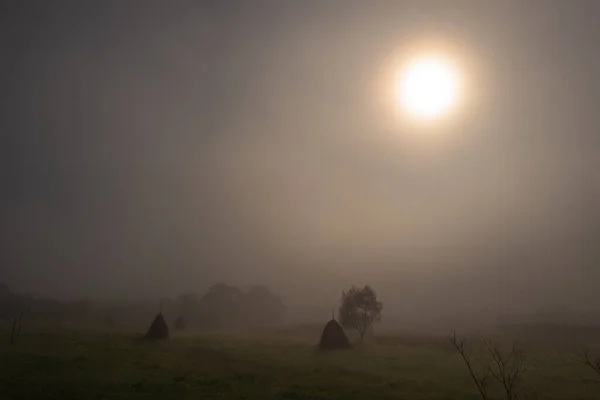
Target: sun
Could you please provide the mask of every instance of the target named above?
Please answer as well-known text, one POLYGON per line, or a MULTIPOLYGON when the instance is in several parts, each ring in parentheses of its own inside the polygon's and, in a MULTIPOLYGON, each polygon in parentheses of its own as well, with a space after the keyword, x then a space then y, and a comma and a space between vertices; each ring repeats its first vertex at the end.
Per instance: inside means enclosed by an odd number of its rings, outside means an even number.
POLYGON ((426 120, 432 120, 437 119, 449 113, 458 102, 460 93, 460 81, 457 70, 449 62, 438 56, 425 56, 414 59, 406 64, 399 72, 396 91, 397 100, 401 108, 412 116, 426 120))

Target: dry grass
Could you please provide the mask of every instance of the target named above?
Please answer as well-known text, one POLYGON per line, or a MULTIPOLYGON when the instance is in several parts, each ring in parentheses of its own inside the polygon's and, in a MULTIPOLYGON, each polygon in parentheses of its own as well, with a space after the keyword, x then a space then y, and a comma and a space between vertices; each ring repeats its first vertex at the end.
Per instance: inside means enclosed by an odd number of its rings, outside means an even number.
MULTIPOLYGON (((374 342, 348 351, 321 353, 314 348, 319 338, 306 329, 297 332, 289 331, 271 336, 242 338, 229 335, 207 335, 188 333, 160 343, 141 340, 133 335, 92 332, 79 332, 75 330, 31 333, 24 334, 18 345, 0 344, 0 385, 3 399, 202 399, 437 399, 475 399, 479 396, 460 358, 442 338, 410 336, 382 337, 374 342)), ((548 399, 600 399, 600 385, 582 383, 590 372, 580 363, 569 361, 569 355, 555 352, 551 347, 542 352, 538 343, 535 352, 527 356, 527 371, 523 377, 523 388, 530 394, 529 398, 548 399)), ((500 388, 490 388, 490 398, 501 398, 500 388)))

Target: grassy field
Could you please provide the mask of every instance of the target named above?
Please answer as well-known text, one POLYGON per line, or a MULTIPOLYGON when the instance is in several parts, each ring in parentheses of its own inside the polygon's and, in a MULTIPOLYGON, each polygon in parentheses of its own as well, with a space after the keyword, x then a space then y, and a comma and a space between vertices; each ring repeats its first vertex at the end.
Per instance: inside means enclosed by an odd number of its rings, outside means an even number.
MULTIPOLYGON (((10 346, 5 340, 0 346, 0 399, 7 399, 340 399, 479 399, 478 395, 460 358, 450 347, 444 338, 388 336, 351 350, 323 353, 314 348, 319 333, 310 334, 310 330, 288 331, 261 337, 208 334, 186 334, 161 342, 148 342, 133 334, 115 334, 67 329, 60 331, 35 331, 22 336, 18 344, 10 346)), ((594 377, 584 366, 570 360, 568 351, 532 343, 527 346, 527 367, 523 388, 527 399, 600 399, 600 385, 583 381, 594 377)), ((504 398, 494 387, 493 398, 504 398)))

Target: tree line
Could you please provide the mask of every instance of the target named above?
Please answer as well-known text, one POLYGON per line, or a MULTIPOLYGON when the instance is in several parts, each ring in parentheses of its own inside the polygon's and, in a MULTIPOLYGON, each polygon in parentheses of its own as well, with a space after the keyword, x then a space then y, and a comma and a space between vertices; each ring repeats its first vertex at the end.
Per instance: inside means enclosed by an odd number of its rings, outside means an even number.
POLYGON ((272 293, 267 286, 253 286, 246 290, 223 283, 219 283, 209 287, 204 294, 190 293, 182 294, 175 298, 157 298, 153 301, 122 302, 104 303, 89 300, 65 301, 36 297, 13 292, 7 285, 0 283, 0 319, 11 320, 23 313, 26 319, 51 322, 72 322, 87 323, 91 325, 102 324, 108 328, 145 325, 161 308, 167 320, 174 320, 179 317, 185 318, 187 326, 210 329, 231 328, 238 326, 266 326, 279 324, 284 318, 286 308, 281 298, 272 293))

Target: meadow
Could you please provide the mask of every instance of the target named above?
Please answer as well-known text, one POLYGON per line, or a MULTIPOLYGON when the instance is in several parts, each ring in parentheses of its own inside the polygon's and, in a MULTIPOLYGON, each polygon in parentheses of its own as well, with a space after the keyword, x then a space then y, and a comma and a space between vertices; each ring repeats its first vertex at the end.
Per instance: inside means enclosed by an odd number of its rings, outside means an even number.
MULTIPOLYGON (((167 341, 148 341, 131 332, 119 333, 66 327, 61 329, 31 329, 22 335, 16 345, 10 345, 6 339, 0 345, 0 399, 314 399, 480 399, 479 395, 459 355, 453 350, 446 337, 393 334, 371 338, 368 342, 352 349, 334 352, 321 352, 314 347, 319 338, 319 326, 258 334, 191 333, 175 334, 167 341)), ((571 348, 543 341, 541 336, 522 343, 526 352, 526 370, 523 379, 521 399, 600 399, 600 385, 585 381, 594 378, 594 374, 583 365, 571 359, 571 348)), ((503 399, 500 387, 491 387, 491 398, 503 399)))

